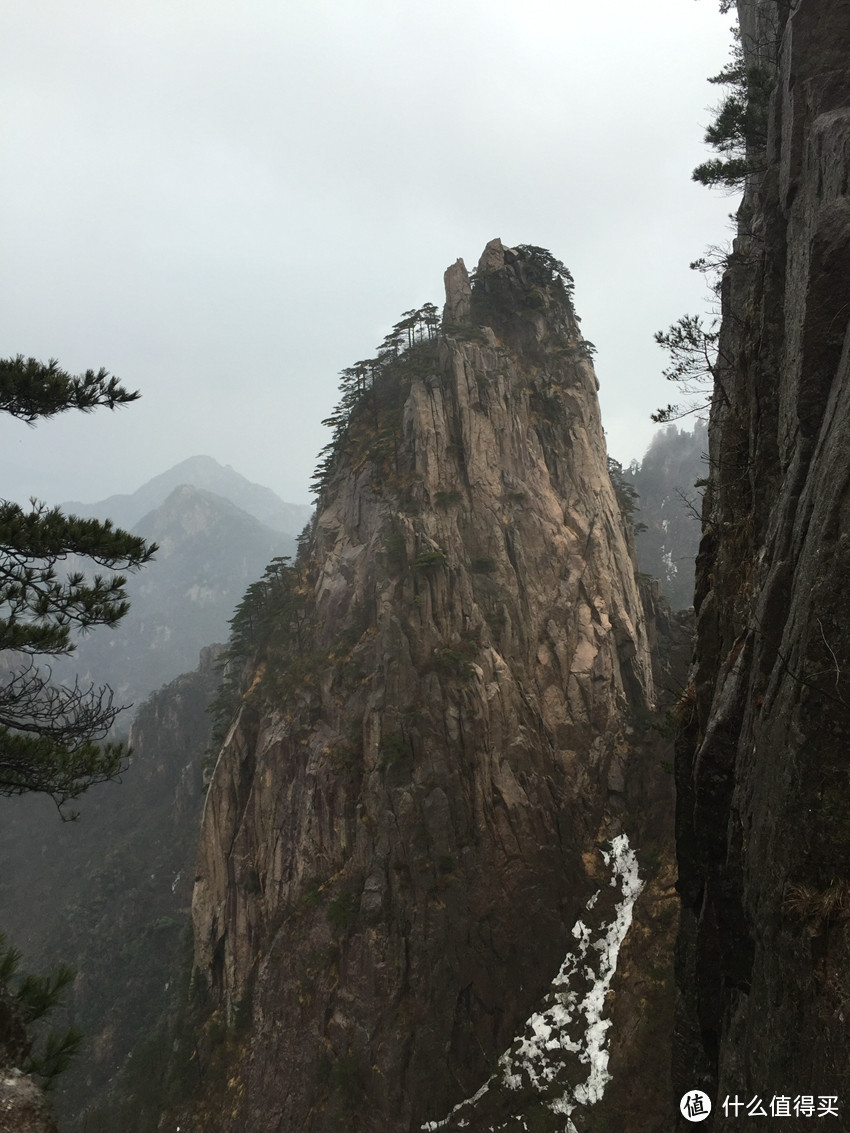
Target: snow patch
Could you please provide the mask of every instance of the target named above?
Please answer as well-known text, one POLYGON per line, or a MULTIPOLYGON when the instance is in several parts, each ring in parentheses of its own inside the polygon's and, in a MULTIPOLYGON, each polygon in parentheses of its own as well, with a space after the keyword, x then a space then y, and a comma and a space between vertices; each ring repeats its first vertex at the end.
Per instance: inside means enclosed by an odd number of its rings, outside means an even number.
MULTIPOLYGON (((566 1133, 577 1133, 569 1116, 576 1107, 592 1105, 600 1100, 611 1077, 608 1068, 607 1032, 612 1022, 603 1018, 605 998, 616 969, 619 950, 631 924, 634 904, 642 889, 637 860, 624 833, 611 840, 610 849, 601 851, 605 864, 612 870, 610 885, 621 889, 612 922, 592 928, 581 918, 571 930, 577 945, 567 954, 544 999, 541 1009, 530 1016, 519 1035, 499 1059, 497 1070, 474 1095, 457 1104, 444 1119, 423 1124, 422 1133, 433 1133, 454 1123, 458 1129, 466 1126, 472 1110, 489 1091, 503 1088, 514 1091, 530 1087, 544 1098, 544 1103, 552 1112, 567 1117, 566 1133), (586 1080, 572 1087, 566 1079, 565 1071, 571 1054, 588 1067, 586 1080)), ((600 889, 587 901, 586 912, 592 911, 600 896, 600 889)), ((506 1126, 494 1126, 493 1133, 506 1126)))

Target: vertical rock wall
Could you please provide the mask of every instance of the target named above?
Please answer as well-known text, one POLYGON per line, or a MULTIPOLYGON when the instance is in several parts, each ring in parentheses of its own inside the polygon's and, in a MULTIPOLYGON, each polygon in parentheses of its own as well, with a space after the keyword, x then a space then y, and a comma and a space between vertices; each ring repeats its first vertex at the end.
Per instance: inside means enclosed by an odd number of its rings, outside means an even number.
POLYGON ((678 1091, 700 1086, 716 1099, 715 1112, 703 1128, 737 1127, 744 1114, 723 1113, 723 1099, 762 1097, 768 1117, 773 1099, 790 1098, 782 1129, 810 1128, 800 1098, 838 1097, 844 1117, 824 1120, 824 1127, 847 1127, 850 1110, 850 820, 850 391, 850 5, 840 0, 801 0, 794 4, 739 0, 742 43, 749 58, 775 56, 779 60, 763 171, 752 177, 739 216, 739 232, 723 283, 721 362, 710 427, 711 474, 697 574, 698 659, 693 686, 681 710, 689 722, 677 760, 679 880, 683 909, 678 965, 680 1001, 675 1077, 678 1091))

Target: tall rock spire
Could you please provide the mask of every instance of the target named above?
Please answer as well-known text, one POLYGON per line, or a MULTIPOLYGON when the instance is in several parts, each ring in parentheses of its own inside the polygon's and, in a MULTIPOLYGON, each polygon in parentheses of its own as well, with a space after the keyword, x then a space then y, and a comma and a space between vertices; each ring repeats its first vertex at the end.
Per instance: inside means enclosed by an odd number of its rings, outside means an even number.
POLYGON ((633 758, 631 720, 653 702, 648 634, 626 531, 609 476, 592 364, 572 308, 572 277, 543 249, 489 243, 471 288, 461 260, 447 271, 443 332, 399 348, 351 397, 309 540, 297 563, 270 578, 254 652, 207 797, 194 898, 195 963, 210 1009, 231 1027, 228 1087, 205 1115, 208 1130, 413 1130, 438 1120, 477 1089, 540 1001, 574 943, 573 928, 597 887, 600 850, 623 831, 623 794, 633 758))

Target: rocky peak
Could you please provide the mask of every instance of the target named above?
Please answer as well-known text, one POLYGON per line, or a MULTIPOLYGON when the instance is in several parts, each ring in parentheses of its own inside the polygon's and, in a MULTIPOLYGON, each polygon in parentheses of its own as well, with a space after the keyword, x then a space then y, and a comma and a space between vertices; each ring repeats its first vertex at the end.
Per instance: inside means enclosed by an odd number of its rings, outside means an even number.
POLYGON ((491 326, 495 333, 527 360, 545 369, 558 354, 591 357, 594 347, 582 338, 573 305, 574 282, 570 271, 546 249, 530 245, 506 248, 498 238, 489 242, 482 255, 472 282, 471 304, 474 323, 491 326))
POLYGON ((446 297, 443 313, 443 327, 465 324, 469 321, 471 289, 469 278, 463 259, 459 258, 455 263, 448 268, 444 274, 444 281, 446 297))
MULTIPOLYGON (((477 269, 479 273, 501 271, 505 265, 505 248, 499 238, 493 238, 486 246, 479 260, 477 269)), ((511 252, 511 259, 515 261, 515 253, 511 252)))
MULTIPOLYGON (((206 801, 193 907, 197 977, 208 989, 208 1009, 232 1027, 227 1093, 193 1112, 210 1129, 411 1130, 452 1126, 445 1115, 479 1088, 563 966, 577 921, 625 829, 627 792, 635 771, 632 719, 654 700, 647 627, 623 522, 608 474, 592 364, 572 311, 572 277, 549 252, 530 246, 508 249, 491 241, 470 288, 461 260, 448 270, 444 330, 350 371, 310 539, 295 565, 272 569, 239 620, 247 667, 206 801)), ((586 1074, 574 1053, 563 1093, 586 1074)), ((515 1104, 509 1083, 498 1106, 515 1104)))

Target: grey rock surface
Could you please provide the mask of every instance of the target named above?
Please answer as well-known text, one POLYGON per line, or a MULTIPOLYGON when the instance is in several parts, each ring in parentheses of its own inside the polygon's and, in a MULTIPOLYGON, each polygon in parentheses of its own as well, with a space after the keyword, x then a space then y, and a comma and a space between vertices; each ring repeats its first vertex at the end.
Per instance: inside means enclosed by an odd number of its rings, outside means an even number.
POLYGON ((458 259, 454 264, 447 268, 444 277, 446 297, 443 314, 443 325, 460 325, 468 322, 470 315, 471 287, 467 270, 462 259, 458 259))
MULTIPOLYGON (((850 738, 850 609, 846 584, 850 573, 850 204, 850 6, 837 0, 802 0, 794 5, 739 0, 744 50, 776 51, 777 83, 772 96, 767 150, 744 196, 733 257, 724 279, 720 379, 726 396, 716 395, 710 423, 710 473, 696 583, 697 662, 691 687, 680 708, 686 726, 677 757, 679 886, 684 903, 680 941, 676 1081, 680 1091, 702 1086, 713 1098, 809 1096, 837 1098, 843 1116, 831 1122, 847 1128, 850 1095, 850 841, 847 749, 850 738)), ((807 1129, 813 1118, 797 1110, 782 1127, 807 1129)), ((705 1127, 723 1129, 739 1124, 720 1110, 705 1127)))

